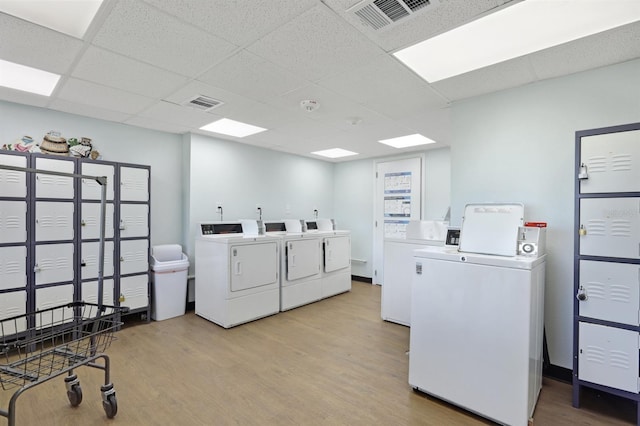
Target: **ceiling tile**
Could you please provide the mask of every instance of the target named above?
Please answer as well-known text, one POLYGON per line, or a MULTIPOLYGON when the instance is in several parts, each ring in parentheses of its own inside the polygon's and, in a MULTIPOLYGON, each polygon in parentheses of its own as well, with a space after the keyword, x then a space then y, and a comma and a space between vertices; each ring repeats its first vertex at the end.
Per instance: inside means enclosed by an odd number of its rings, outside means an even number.
POLYGON ((324 5, 320 5, 284 25, 247 48, 252 52, 270 61, 281 65, 301 78, 314 81, 363 64, 380 54, 381 50, 376 45, 365 38, 362 34, 346 23, 324 5))
POLYGON ((115 89, 78 79, 70 78, 63 85, 57 95, 58 98, 84 105, 89 105, 108 110, 121 112, 128 114, 135 114, 153 103, 153 99, 115 89))
POLYGON ((220 0, 144 0, 147 2, 169 13, 214 35, 239 46, 243 46, 260 38, 317 4, 317 0, 252 0, 246 3, 247 7, 239 7, 236 1, 220 0))
POLYGON ((130 114, 87 105, 61 99, 55 99, 50 103, 49 108, 73 114, 95 118, 115 122, 122 122, 129 118, 130 114))
POLYGON ((89 47, 71 74, 75 77, 134 93, 154 98, 162 98, 174 91, 180 86, 185 84, 188 80, 187 78, 138 61, 95 47, 89 47))
POLYGON ((181 134, 189 132, 190 128, 186 126, 183 126, 171 123, 161 120, 155 120, 155 119, 138 116, 129 118, 125 122, 126 124, 170 133, 181 134))
POLYGON ((215 63, 222 60, 238 47, 164 13, 142 2, 124 1, 118 3, 107 18, 93 40, 94 44, 107 49, 183 75, 192 77, 198 75, 215 63))
POLYGON ((164 101, 160 101, 146 109, 138 115, 142 118, 154 120, 158 122, 164 122, 190 129, 193 128, 199 128, 223 117, 214 113, 210 113, 190 107, 177 105, 164 101))
POLYGON ((42 107, 46 106, 50 99, 51 98, 31 93, 8 88, 0 86, 0 99, 7 101, 23 104, 42 107))
POLYGON ((72 37, 60 33, 22 20, 6 14, 0 13, 0 58, 6 60, 59 74, 63 74, 68 71, 76 56, 83 46, 83 42, 72 37))

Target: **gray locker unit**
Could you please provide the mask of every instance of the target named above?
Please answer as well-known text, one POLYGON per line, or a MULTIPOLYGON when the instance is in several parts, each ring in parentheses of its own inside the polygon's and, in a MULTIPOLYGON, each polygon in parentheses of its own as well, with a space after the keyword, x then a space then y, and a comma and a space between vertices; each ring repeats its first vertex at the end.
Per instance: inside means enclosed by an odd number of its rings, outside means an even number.
POLYGON ((640 425, 640 123, 576 132, 576 156, 574 266, 574 351, 573 374, 573 407, 580 407, 580 389, 585 386, 633 400, 638 405, 637 424, 640 425))

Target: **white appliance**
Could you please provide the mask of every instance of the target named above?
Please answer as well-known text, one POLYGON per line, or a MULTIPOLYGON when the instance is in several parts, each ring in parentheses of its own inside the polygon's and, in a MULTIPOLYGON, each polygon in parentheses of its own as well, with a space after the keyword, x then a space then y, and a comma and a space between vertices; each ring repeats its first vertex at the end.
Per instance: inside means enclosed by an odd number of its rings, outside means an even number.
POLYGON ((322 296, 321 266, 322 260, 322 238, 320 234, 302 232, 301 223, 297 220, 269 221, 264 224, 267 235, 279 237, 281 247, 280 254, 280 310, 285 311, 320 300, 322 296))
POLYGON ((280 309, 279 268, 279 237, 263 235, 244 235, 241 222, 214 222, 200 224, 200 235, 195 242, 195 313, 223 327, 228 328, 277 313, 280 309))
POLYGON ((406 229, 406 238, 385 238, 383 251, 384 275, 381 298, 381 318, 385 320, 410 327, 411 309, 411 287, 414 267, 413 254, 414 250, 431 246, 443 246, 447 230, 446 222, 440 221, 410 221, 406 229))
MULTIPOLYGON (((445 247, 416 250, 412 294, 412 311, 410 337, 409 383, 415 388, 502 424, 526 426, 533 413, 542 384, 542 363, 545 256, 503 256, 465 252, 452 248, 445 247)), ((508 205, 506 209, 498 208, 491 213, 484 208, 476 209, 477 205, 469 205, 465 210, 465 222, 469 216, 494 214, 504 218, 505 229, 501 229, 495 216, 487 216, 495 234, 484 246, 481 241, 464 241, 486 235, 485 219, 476 217, 462 226, 460 246, 473 247, 482 252, 516 252, 517 233, 523 209, 508 205)))
POLYGON ((331 296, 350 291, 351 289, 351 240, 350 231, 346 230, 335 230, 335 222, 330 219, 316 219, 318 220, 306 222, 308 233, 321 235, 323 250, 322 263, 322 298, 332 297, 331 296))

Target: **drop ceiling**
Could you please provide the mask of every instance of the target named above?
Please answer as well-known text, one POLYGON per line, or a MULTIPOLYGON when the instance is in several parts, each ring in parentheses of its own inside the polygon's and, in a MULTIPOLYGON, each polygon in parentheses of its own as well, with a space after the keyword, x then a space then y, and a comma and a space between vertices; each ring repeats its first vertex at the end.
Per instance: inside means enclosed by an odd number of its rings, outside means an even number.
POLYGON ((0 12, 0 58, 63 75, 51 98, 0 87, 0 99, 177 134, 192 132, 294 154, 318 158, 310 152, 334 148, 356 151, 360 155, 326 161, 347 161, 449 146, 451 136, 449 109, 452 103, 466 98, 625 61, 640 58, 640 22, 635 23, 431 84, 421 79, 391 56, 395 51, 516 3, 512 0, 434 0, 411 15, 378 30, 364 22, 354 13, 368 1, 348 0, 105 0, 82 40, 0 12), (198 128, 223 117, 270 129, 243 139, 210 134, 198 128), (395 149, 376 141, 420 132, 437 143, 422 147, 395 149), (208 111, 182 105, 195 96, 207 96, 223 103, 208 111), (321 106, 309 113, 300 107, 301 100, 314 100, 321 106))

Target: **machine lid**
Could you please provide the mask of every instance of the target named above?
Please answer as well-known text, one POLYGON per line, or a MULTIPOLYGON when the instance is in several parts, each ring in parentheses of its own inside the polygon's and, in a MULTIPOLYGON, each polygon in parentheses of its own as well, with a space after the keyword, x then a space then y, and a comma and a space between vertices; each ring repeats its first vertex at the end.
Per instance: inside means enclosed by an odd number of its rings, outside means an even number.
POLYGON ((524 205, 520 203, 484 203, 480 204, 466 204, 461 230, 459 250, 463 252, 504 256, 515 256, 517 252, 518 228, 524 224, 524 205))
POLYGON ((423 258, 461 263, 483 265, 516 269, 522 269, 529 270, 533 268, 546 260, 546 254, 536 258, 528 256, 510 256, 512 257, 470 253, 461 252, 454 248, 448 247, 426 247, 412 251, 416 260, 423 258))

